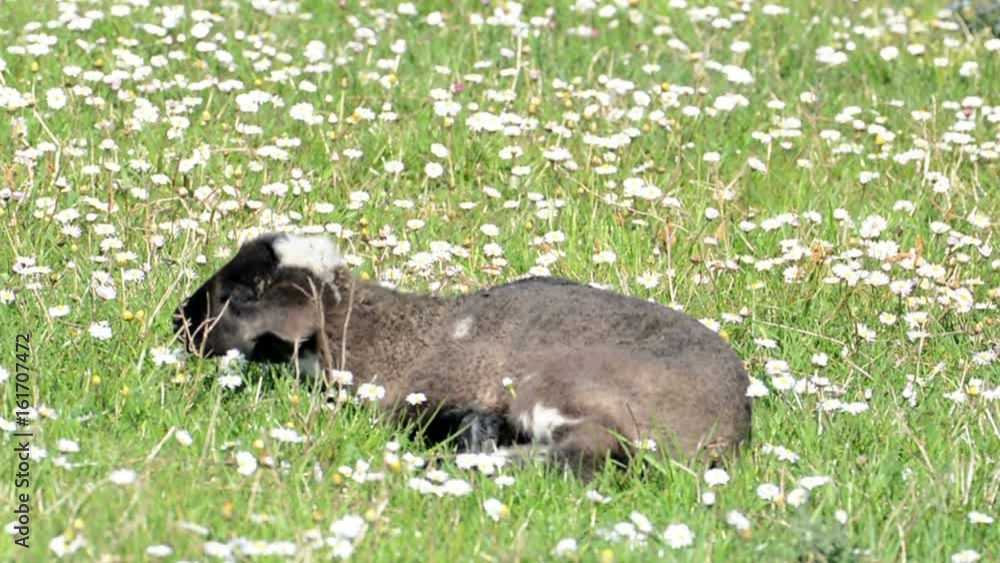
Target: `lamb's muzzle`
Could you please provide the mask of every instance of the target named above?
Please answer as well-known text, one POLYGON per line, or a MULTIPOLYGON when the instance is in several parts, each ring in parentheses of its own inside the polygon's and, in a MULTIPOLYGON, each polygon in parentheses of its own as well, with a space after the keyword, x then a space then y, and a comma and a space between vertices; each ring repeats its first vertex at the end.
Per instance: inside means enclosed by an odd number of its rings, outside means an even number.
POLYGON ((554 458, 567 460, 587 471, 607 457, 625 459, 638 447, 652 445, 673 456, 691 457, 705 452, 735 451, 750 438, 751 402, 746 396, 748 377, 739 358, 719 336, 691 317, 660 305, 560 279, 531 278, 452 298, 407 294, 357 279, 343 264, 331 240, 274 233, 252 240, 180 306, 178 328, 186 343, 210 356, 236 347, 254 360, 288 362, 308 356, 326 370, 337 368, 352 371, 356 385, 375 380, 387 390, 383 402, 395 415, 407 417, 438 415, 437 434, 463 432, 461 440, 470 449, 526 441, 549 446, 554 458), (427 401, 414 407, 404 400, 412 393, 423 393, 427 401))

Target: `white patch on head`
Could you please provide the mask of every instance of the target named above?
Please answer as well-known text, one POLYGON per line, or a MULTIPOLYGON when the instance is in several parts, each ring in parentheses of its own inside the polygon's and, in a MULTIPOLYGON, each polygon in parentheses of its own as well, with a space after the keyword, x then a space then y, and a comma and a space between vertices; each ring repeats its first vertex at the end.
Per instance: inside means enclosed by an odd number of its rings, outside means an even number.
POLYGON ((574 419, 563 416, 557 409, 546 407, 540 403, 536 403, 530 413, 524 412, 518 416, 518 421, 524 431, 528 433, 534 442, 548 443, 552 441, 553 432, 558 428, 565 425, 578 423, 581 419, 574 419))
POLYGON ((462 339, 469 335, 473 324, 473 317, 465 317, 456 322, 451 336, 455 339, 462 339))
POLYGON ((318 277, 323 280, 332 280, 336 268, 342 264, 343 260, 338 249, 331 239, 324 236, 306 236, 291 234, 283 234, 273 242, 273 248, 278 258, 280 267, 296 267, 308 270, 318 277))

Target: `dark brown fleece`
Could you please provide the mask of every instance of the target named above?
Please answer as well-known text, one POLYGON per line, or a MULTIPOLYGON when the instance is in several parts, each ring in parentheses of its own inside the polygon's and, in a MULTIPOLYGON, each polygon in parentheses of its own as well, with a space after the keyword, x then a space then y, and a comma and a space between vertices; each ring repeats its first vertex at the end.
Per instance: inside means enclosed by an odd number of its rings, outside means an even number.
POLYGON ((662 448, 686 457, 706 448, 715 451, 729 449, 749 439, 752 402, 745 396, 749 380, 738 357, 718 335, 687 315, 653 303, 586 286, 548 278, 529 279, 458 297, 438 297, 402 293, 358 280, 345 269, 336 276, 341 302, 327 307, 326 333, 338 367, 348 308, 345 368, 353 373, 357 382, 375 381, 387 388, 386 405, 400 405, 409 393, 422 392, 429 398, 425 407, 463 406, 508 417, 511 424, 520 425, 539 403, 573 422, 554 429, 551 439, 556 449, 588 450, 600 457, 607 453, 622 457, 616 435, 634 441, 652 438, 662 448), (513 381, 511 388, 504 388, 504 377, 513 381))

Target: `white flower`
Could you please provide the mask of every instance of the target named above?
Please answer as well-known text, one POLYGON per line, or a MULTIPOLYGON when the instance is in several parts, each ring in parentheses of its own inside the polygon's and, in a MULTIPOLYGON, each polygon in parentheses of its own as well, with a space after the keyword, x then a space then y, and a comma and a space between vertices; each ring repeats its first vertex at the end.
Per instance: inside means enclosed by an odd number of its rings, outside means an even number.
POLYGON ((448 157, 450 153, 448 149, 443 145, 439 143, 435 143, 431 145, 431 150, 432 154, 438 158, 444 159, 448 157))
POLYGON ((662 278, 661 275, 648 271, 647 271, 636 278, 636 282, 641 286, 647 289, 652 289, 658 286, 662 278))
POLYGON ((500 488, 504 488, 506 487, 513 486, 515 482, 515 478, 511 476, 507 475, 499 475, 494 480, 495 484, 500 488))
POLYGON ((808 490, 801 488, 794 488, 787 496, 787 500, 788 504, 794 507, 799 507, 807 500, 808 496, 808 490))
POLYGON ((761 448, 762 452, 766 454, 772 454, 780 460, 795 463, 800 459, 799 455, 783 446, 776 446, 766 443, 761 448))
POLYGON ((759 380, 753 377, 750 377, 750 384, 749 384, 745 394, 748 397, 755 398, 767 396, 769 392, 768 388, 759 380))
POLYGON ((292 443, 301 443, 305 440, 300 434, 293 429, 283 427, 279 427, 271 430, 269 434, 271 438, 281 442, 292 443))
POLYGON ((782 374, 771 378, 771 383, 774 389, 781 391, 787 391, 794 388, 797 382, 795 378, 787 374, 782 374))
POLYGON ((407 395, 406 400, 407 403, 414 406, 425 403, 427 399, 424 393, 411 393, 407 395))
POLYGON ((86 545, 86 542, 82 535, 77 535, 73 540, 68 541, 65 535, 60 534, 51 540, 48 547, 56 554, 56 556, 61 558, 67 555, 71 555, 86 545))
POLYGON ((638 530, 645 534, 651 533, 653 529, 652 524, 648 518, 640 512, 632 511, 630 514, 629 518, 638 530))
POLYGON ((404 165, 401 161, 397 160, 385 161, 384 167, 385 171, 392 174, 398 174, 404 170, 404 165))
POLYGON ((861 171, 859 175, 859 183, 863 185, 867 185, 880 177, 879 173, 875 172, 867 171, 861 171))
POLYGON ((290 109, 289 115, 293 120, 302 121, 310 125, 323 123, 323 117, 315 114, 313 105, 307 102, 303 102, 293 105, 290 109))
POLYGON ((109 479, 112 483, 121 486, 125 486, 133 483, 136 479, 137 475, 135 471, 128 469, 119 469, 114 471, 110 474, 109 479))
POLYGON ((434 11, 429 14, 426 18, 426 23, 431 26, 442 26, 444 23, 444 19, 442 13, 438 11, 434 11))
POLYGON ((646 438, 648 439, 641 439, 636 443, 636 447, 641 450, 656 452, 658 448, 658 446, 655 440, 646 438))
POLYGON ((970 549, 965 549, 956 553, 951 556, 951 563, 974 563, 980 560, 981 556, 977 551, 970 549))
POLYGON ((585 495, 588 499, 594 502, 601 504, 606 504, 610 502, 611 498, 603 495, 595 490, 588 490, 585 495))
POLYGON ((557 557, 565 557, 576 553, 578 549, 578 544, 576 539, 572 538, 566 538, 561 540, 560 540, 552 551, 553 555, 557 557))
POLYGON ((762 348, 769 349, 773 349, 777 348, 778 344, 775 340, 768 338, 755 338, 754 343, 758 346, 762 348))
POLYGON ((865 218, 862 223, 859 229, 859 234, 861 237, 866 239, 879 237, 884 230, 888 227, 888 221, 879 215, 873 215, 865 218))
POLYGON ((334 538, 328 538, 326 541, 327 545, 331 547, 331 552, 333 557, 338 559, 345 560, 351 557, 354 551, 354 546, 350 541, 334 538))
POLYGON ((203 549, 206 555, 226 560, 232 560, 232 548, 227 544, 215 541, 208 541, 203 545, 203 549))
POLYGON ((788 363, 783 360, 768 360, 765 365, 765 374, 772 376, 788 374, 790 369, 788 363))
POLYGON ((250 453, 245 451, 241 451, 236 454, 237 470, 242 475, 248 476, 254 473, 258 466, 257 459, 250 453))
POLYGON ((841 411, 854 415, 867 411, 869 407, 866 403, 862 402, 852 402, 850 403, 845 403, 841 405, 841 411))
POLYGON ((237 349, 229 349, 225 355, 219 358, 219 365, 223 373, 230 374, 235 374, 241 371, 246 362, 244 355, 237 349))
POLYGON ((483 252, 485 256, 492 257, 498 257, 503 256, 504 252, 502 246, 496 243, 487 243, 483 248, 483 252))
POLYGON ((331 370, 330 378, 332 382, 341 385, 351 385, 353 382, 353 375, 350 371, 342 370, 331 370))
POLYGON ((158 366, 167 365, 174 365, 178 363, 178 358, 175 352, 165 347, 158 347, 150 349, 150 351, 154 365, 158 366))
POLYGON ((53 110, 59 110, 66 106, 67 101, 67 97, 64 91, 60 88, 52 88, 46 91, 46 98, 49 108, 53 110))
POLYGON ((605 250, 600 252, 593 255, 593 260, 595 264, 611 264, 617 261, 617 257, 616 253, 610 250, 605 250))
POLYGON ((173 549, 167 545, 160 544, 156 545, 151 545, 147 547, 145 551, 147 555, 154 557, 168 557, 173 553, 173 549))
POLYGON ((189 432, 185 430, 178 430, 174 436, 177 441, 183 446, 189 446, 194 442, 189 432))
POLYGON ((381 400, 385 395, 385 388, 381 386, 370 383, 366 383, 359 386, 357 394, 361 399, 374 402, 381 400))
POLYGON ((454 496, 465 496, 471 493, 473 491, 471 484, 465 481, 456 479, 449 479, 442 484, 442 491, 446 494, 454 496))
POLYGON ((57 306, 51 307, 48 310, 48 315, 52 318, 58 318, 63 317, 69 314, 71 310, 68 305, 61 305, 57 306))
POLYGON ((974 211, 969 213, 966 219, 972 226, 978 229, 988 229, 991 225, 991 220, 989 216, 979 211, 974 211))
POLYGON ((217 381, 222 388, 228 390, 235 389, 241 386, 243 382, 241 376, 237 375, 224 375, 217 378, 217 381))
POLYGON ((831 478, 827 476, 807 476, 799 479, 799 484, 807 490, 811 490, 827 484, 831 481, 831 478))
POLYGON ((59 439, 56 444, 56 449, 63 453, 77 453, 80 451, 80 447, 76 441, 64 439, 59 439))
POLYGON ((109 340, 112 336, 112 331, 108 321, 99 321, 101 322, 92 323, 89 328, 89 334, 94 338, 98 340, 109 340))
POLYGON ((724 469, 716 468, 705 471, 703 478, 705 483, 711 487, 726 485, 730 480, 729 474, 724 469))
POLYGON ((772 483, 765 483, 757 486, 756 492, 759 498, 766 501, 772 501, 776 500, 782 496, 780 488, 772 483))
POLYGON ((663 534, 664 539, 672 549, 680 549, 692 545, 694 540, 694 535, 688 526, 684 524, 671 524, 666 529, 663 534))
POLYGON ((991 524, 994 522, 994 518, 986 514, 977 511, 973 511, 968 514, 968 519, 970 523, 977 524, 991 524))
POLYGON ((509 508, 496 498, 489 498, 484 503, 484 509, 489 517, 494 521, 498 521, 509 513, 509 508))
POLYGON ((745 515, 738 511, 733 510, 727 513, 726 518, 727 523, 739 531, 744 531, 750 529, 750 522, 745 515))
POLYGON ((428 162, 425 166, 424 171, 427 177, 434 179, 439 178, 443 174, 444 170, 443 166, 436 162, 428 162))
POLYGON ((333 522, 330 526, 329 530, 336 538, 344 540, 352 541, 361 537, 367 529, 367 523, 361 516, 353 515, 348 515, 333 522))

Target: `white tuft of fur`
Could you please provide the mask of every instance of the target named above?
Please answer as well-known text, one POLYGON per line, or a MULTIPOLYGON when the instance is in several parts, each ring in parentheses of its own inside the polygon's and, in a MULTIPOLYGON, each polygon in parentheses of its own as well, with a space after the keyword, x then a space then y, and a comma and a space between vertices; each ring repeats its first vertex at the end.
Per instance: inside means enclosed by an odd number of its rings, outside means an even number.
POLYGON ((474 319, 471 317, 465 317, 456 322, 451 336, 455 339, 462 339, 468 336, 472 328, 474 319))
POLYGON ((520 414, 517 419, 523 430, 529 434, 534 442, 551 443, 554 431, 558 428, 565 425, 577 423, 581 420, 563 416, 557 409, 544 406, 542 403, 536 403, 530 413, 526 412, 520 414))
POLYGON ((276 239, 273 244, 274 251, 278 257, 280 267, 296 267, 308 270, 321 279, 328 281, 333 279, 336 268, 344 262, 337 247, 332 240, 324 236, 306 236, 291 234, 285 234, 276 239))

